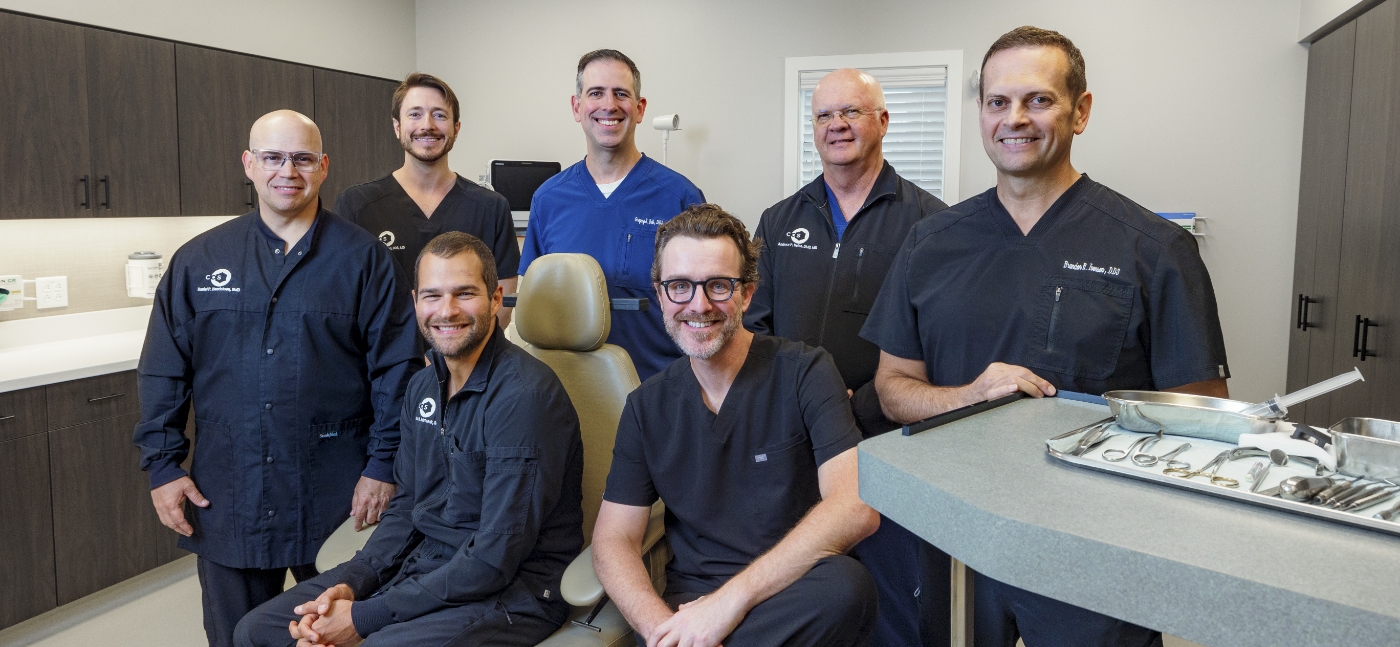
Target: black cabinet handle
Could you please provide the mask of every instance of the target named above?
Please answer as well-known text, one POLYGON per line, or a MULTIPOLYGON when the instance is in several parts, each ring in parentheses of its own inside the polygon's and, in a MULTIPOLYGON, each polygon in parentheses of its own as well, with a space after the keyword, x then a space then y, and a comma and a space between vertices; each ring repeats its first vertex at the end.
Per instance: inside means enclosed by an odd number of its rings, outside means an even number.
POLYGON ((248 198, 244 205, 253 208, 255 200, 255 192, 253 182, 246 179, 244 183, 248 190, 248 198))
POLYGON ((126 394, 122 393, 117 393, 115 394, 93 398, 88 399, 88 403, 93 403, 106 400, 122 397, 126 394))
POLYGON ((1378 356, 1376 352, 1368 350, 1369 327, 1379 327, 1379 323, 1374 323, 1368 318, 1363 318, 1359 313, 1356 317, 1354 332, 1353 353, 1353 358, 1359 358, 1364 362, 1366 357, 1373 357, 1378 356))
POLYGON ((82 183, 83 189, 83 198, 79 206, 86 210, 90 210, 90 195, 89 176, 85 175, 78 180, 82 183))
POLYGON ((16 415, 10 415, 6 416, 0 417, 0 422, 1 422, 13 419, 17 417, 16 415))
POLYGON ((1296 322, 1296 328, 1306 331, 1309 327, 1317 327, 1317 325, 1310 323, 1308 314, 1310 309, 1310 304, 1319 301, 1302 294, 1299 294, 1298 310, 1296 322))
POLYGON ((104 195, 103 202, 98 205, 109 210, 111 209, 110 186, 109 176, 105 175, 100 178, 99 182, 102 186, 104 191, 104 195))

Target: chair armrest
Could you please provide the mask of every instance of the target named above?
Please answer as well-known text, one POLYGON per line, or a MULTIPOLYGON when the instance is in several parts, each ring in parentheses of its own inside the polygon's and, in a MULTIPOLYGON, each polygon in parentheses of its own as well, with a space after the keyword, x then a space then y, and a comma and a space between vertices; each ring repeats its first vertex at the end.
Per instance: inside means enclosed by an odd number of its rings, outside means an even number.
POLYGON ((602 598, 604 591, 603 587, 594 570, 592 562, 592 550, 590 546, 571 562, 563 574, 559 591, 566 601, 573 606, 586 607, 594 605, 602 598))
MULTIPOLYGON (((585 607, 595 605, 604 596, 604 589, 594 570, 592 560, 592 549, 590 545, 568 565, 562 577, 560 589, 560 593, 568 603, 574 606, 585 607)), ((640 553, 645 556, 660 540, 664 534, 664 505, 659 501, 652 506, 640 553)))

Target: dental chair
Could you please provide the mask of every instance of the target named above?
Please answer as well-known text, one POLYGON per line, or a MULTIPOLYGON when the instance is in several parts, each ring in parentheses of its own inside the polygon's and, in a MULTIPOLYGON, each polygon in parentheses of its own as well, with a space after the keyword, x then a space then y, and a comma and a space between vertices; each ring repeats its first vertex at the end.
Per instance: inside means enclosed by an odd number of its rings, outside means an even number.
MULTIPOLYGON (((638 310, 637 303, 615 303, 608 298, 605 278, 597 261, 585 254, 549 254, 536 259, 520 283, 512 323, 505 332, 509 339, 552 368, 568 393, 579 417, 584 453, 583 498, 585 547, 590 543, 611 461, 615 434, 627 394, 640 384, 628 352, 617 346, 607 344, 612 309, 638 310)), ((616 606, 608 600, 592 568, 592 553, 588 546, 570 565, 564 574, 560 592, 574 608, 564 626, 542 643, 541 647, 611 647, 634 644, 633 633, 616 606)), ((653 507, 643 545, 643 560, 659 593, 665 586, 665 566, 673 554, 664 538, 664 506, 659 502, 653 507)), ((367 541, 370 531, 355 533, 350 520, 330 537, 316 559, 318 569, 325 571, 349 559, 367 541)))

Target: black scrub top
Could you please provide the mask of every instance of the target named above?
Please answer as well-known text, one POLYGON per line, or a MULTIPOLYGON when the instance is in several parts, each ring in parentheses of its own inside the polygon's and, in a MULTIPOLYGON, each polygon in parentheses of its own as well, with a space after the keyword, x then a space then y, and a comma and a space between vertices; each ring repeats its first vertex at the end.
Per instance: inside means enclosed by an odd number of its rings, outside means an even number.
POLYGON ((518 276, 520 253, 507 199, 501 195, 458 176, 456 182, 429 219, 393 176, 389 176, 349 188, 338 197, 333 212, 363 227, 386 245, 412 283, 417 258, 423 247, 438 235, 451 231, 468 233, 482 240, 493 251, 499 280, 518 276))
POLYGON ((666 503, 666 530, 675 558, 667 566, 669 592, 708 592, 720 586, 781 540, 820 499, 818 466, 856 445, 862 438, 852 415, 843 380, 827 351, 782 338, 755 335, 746 360, 716 415, 706 405, 688 358, 677 360, 629 394, 618 429, 604 500, 624 505, 649 506, 659 498, 666 503))
POLYGON ((918 223, 902 247, 860 335, 894 356, 923 361, 931 384, 950 387, 971 382, 993 361, 1027 367, 1059 389, 1097 394, 1116 389, 1162 390, 1204 380, 1230 377, 1213 287, 1192 235, 1085 175, 1061 196, 1025 236, 991 189, 918 223))

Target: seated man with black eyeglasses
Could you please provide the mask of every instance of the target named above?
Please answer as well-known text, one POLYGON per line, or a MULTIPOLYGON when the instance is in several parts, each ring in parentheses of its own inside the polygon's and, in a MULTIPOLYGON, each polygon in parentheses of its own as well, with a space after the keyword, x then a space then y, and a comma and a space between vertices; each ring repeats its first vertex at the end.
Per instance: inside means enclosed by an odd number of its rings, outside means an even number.
POLYGON ((593 538, 594 567, 606 590, 637 633, 637 643, 650 646, 861 645, 868 639, 876 617, 877 594, 867 569, 844 553, 878 528, 879 516, 858 499, 856 444, 861 440, 841 376, 826 350, 745 330, 741 321, 756 288, 758 248, 741 221, 712 204, 695 205, 658 228, 652 277, 666 330, 685 355, 630 393, 617 432, 614 456, 593 538), (652 504, 659 498, 667 505, 666 530, 675 557, 667 566, 667 588, 661 597, 654 591, 639 553, 652 504))

